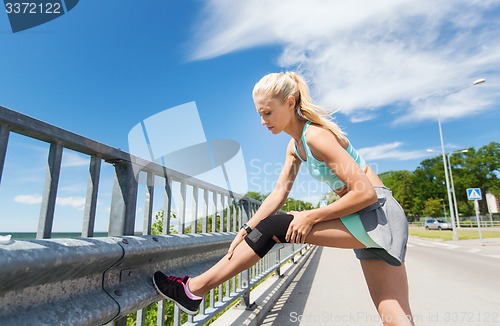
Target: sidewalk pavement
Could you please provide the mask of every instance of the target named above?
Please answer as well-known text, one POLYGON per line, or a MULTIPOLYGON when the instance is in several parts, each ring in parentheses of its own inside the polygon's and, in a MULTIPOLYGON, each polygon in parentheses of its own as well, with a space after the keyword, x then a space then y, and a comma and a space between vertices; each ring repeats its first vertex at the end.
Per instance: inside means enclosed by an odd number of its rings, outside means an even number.
POLYGON ((267 315, 262 325, 267 326, 299 325, 304 326, 333 325, 363 325, 368 326, 381 324, 379 315, 373 304, 359 263, 352 250, 323 247, 318 247, 316 252, 311 258, 308 268, 299 273, 285 293, 267 315))
MULTIPOLYGON (((259 325, 270 326, 299 325, 303 326, 332 325, 380 325, 380 318, 371 300, 361 268, 352 250, 323 247, 315 247, 302 266, 294 265, 300 268, 294 273, 287 273, 290 277, 286 285, 278 289, 273 285, 269 286, 265 293, 261 295, 252 291, 251 298, 255 301, 257 308, 253 311, 246 311, 242 307, 235 306, 217 320, 213 325, 259 325)), ((279 282, 274 275, 267 282, 279 282)), ((286 276, 281 282, 285 283, 286 276)))

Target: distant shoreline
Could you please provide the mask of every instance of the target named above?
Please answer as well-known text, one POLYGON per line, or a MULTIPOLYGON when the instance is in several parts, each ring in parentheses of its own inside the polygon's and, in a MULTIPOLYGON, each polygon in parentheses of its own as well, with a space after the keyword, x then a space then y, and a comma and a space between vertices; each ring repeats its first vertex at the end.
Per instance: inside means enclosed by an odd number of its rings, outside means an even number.
MULTIPOLYGON (((36 240, 36 232, 0 232, 0 236, 11 235, 13 240, 20 240, 18 241, 27 240, 36 240)), ((53 232, 51 239, 70 238, 82 238, 81 232, 53 232)), ((108 237, 108 232, 94 232, 94 237, 108 237)))

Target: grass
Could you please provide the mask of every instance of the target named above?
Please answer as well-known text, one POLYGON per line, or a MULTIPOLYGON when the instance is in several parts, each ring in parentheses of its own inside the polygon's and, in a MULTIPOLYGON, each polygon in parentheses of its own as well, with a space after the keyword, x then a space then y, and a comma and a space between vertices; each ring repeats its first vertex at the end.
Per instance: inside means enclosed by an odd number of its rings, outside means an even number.
MULTIPOLYGON (((446 230, 441 231, 437 230, 427 230, 420 228, 409 228, 409 235, 425 238, 440 239, 446 241, 452 240, 453 236, 453 232, 446 230)), ((468 231, 458 230, 457 235, 460 240, 479 239, 479 233, 476 228, 475 230, 466 230, 468 231)), ((500 238, 500 232, 490 231, 485 231, 481 230, 482 238, 500 238)))

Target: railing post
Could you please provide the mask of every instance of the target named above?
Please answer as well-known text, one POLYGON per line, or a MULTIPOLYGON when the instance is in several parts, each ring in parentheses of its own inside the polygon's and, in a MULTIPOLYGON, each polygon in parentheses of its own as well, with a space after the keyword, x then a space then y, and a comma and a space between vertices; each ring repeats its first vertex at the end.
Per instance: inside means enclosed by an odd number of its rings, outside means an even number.
POLYGON ((208 218, 209 208, 208 203, 209 205, 208 198, 209 193, 207 189, 204 189, 203 194, 203 216, 202 233, 204 233, 208 232, 208 218))
POLYGON ((0 184, 1 182, 3 170, 6 154, 7 147, 10 131, 6 125, 0 125, 0 184))
POLYGON ((174 317, 173 324, 174 326, 178 326, 181 325, 181 312, 177 305, 174 305, 174 313, 173 311, 174 317))
POLYGON ((147 235, 151 235, 152 223, 153 202, 154 198, 154 176, 152 172, 148 171, 147 173, 146 190, 145 204, 144 213, 143 230, 143 234, 147 235))
POLYGON ((220 231, 223 232, 228 230, 226 230, 227 226, 227 220, 226 222, 227 216, 225 215, 227 215, 225 203, 225 195, 222 193, 220 193, 221 211, 220 216, 221 214, 220 225, 220 231))
MULTIPOLYGON (((136 320, 136 326, 145 326, 146 324, 146 308, 144 308, 142 309, 137 311, 136 320)), ((125 320, 127 319, 126 317, 125 320)), ((126 326, 126 324, 124 325, 126 326)))
MULTIPOLYGON (((251 303, 250 298, 250 289, 251 279, 249 270, 247 269, 241 273, 242 282, 242 286, 244 290, 244 292, 242 296, 242 300, 247 310, 251 310, 255 307, 255 303, 251 303)), ((249 219, 251 215, 250 208, 251 203, 246 200, 241 200, 240 203, 242 207, 242 224, 246 223, 249 219)))
POLYGON ((276 273, 279 278, 282 277, 281 270, 281 252, 282 248, 281 248, 277 250, 276 259, 276 264, 278 265, 276 271, 276 273))
POLYGON ((186 205, 187 187, 185 182, 181 181, 180 188, 180 199, 178 211, 178 215, 177 217, 179 225, 178 227, 178 231, 180 234, 184 234, 185 232, 186 209, 186 205))
POLYGON ((101 164, 101 156, 92 155, 89 168, 89 173, 87 191, 85 205, 84 217, 83 224, 82 237, 93 237, 94 231, 95 218, 97 202, 98 189, 100 176, 101 164))
POLYGON ((199 188, 197 185, 193 185, 192 188, 193 189, 192 196, 192 213, 191 215, 193 220, 191 224, 192 228, 191 233, 195 233, 197 232, 198 224, 198 206, 199 188))
POLYGON ((114 184, 112 194, 109 229, 108 233, 110 236, 134 235, 135 218, 137 198, 137 192, 138 184, 136 180, 131 162, 120 160, 115 161, 111 161, 115 168, 114 184))
POLYGON ((240 199, 238 203, 239 208, 240 212, 240 216, 241 226, 249 220, 249 203, 244 199, 240 199))
POLYGON ((218 208, 217 201, 217 194, 214 190, 212 193, 213 210, 212 219, 212 232, 216 232, 217 226, 217 206, 218 208))
POLYGON ((164 209, 163 230, 162 234, 170 234, 171 220, 172 195, 172 181, 167 175, 166 171, 164 172, 165 178, 165 198, 164 209))
POLYGON ((238 221, 238 211, 236 205, 236 200, 233 196, 231 202, 231 207, 233 219, 233 230, 231 231, 237 232, 239 231, 239 227, 240 223, 238 221))
POLYGON ((158 302, 157 309, 157 320, 156 325, 164 325, 165 321, 166 304, 166 300, 162 300, 158 302))
POLYGON ((223 198, 224 198, 224 202, 226 214, 226 230, 227 232, 231 232, 231 220, 232 218, 230 206, 230 202, 231 198, 228 196, 224 195, 223 198))
POLYGON ((39 222, 37 233, 37 239, 46 239, 51 237, 56 201, 57 191, 60 173, 63 149, 62 143, 51 143, 49 151, 48 162, 41 206, 39 222))

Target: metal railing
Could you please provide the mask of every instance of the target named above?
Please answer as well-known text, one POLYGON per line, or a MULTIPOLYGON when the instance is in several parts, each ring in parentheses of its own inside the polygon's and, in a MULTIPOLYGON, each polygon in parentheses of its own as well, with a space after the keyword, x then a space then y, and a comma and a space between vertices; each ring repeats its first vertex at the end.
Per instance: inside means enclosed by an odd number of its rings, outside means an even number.
MULTIPOLYGON (((488 228, 489 227, 496 228, 500 227, 500 221, 495 219, 490 215, 482 215, 479 217, 480 221, 480 227, 488 228)), ((478 222, 476 216, 468 216, 460 218, 460 222, 459 229, 478 228, 478 222)), ((424 227, 425 219, 421 219, 420 221, 409 222, 409 226, 418 227, 424 227)), ((451 223, 449 218, 443 218, 446 222, 451 223)))
MULTIPOLYGON (((122 151, 0 106, 0 187, 10 134, 15 133, 46 142, 50 144, 36 240, 16 241, 0 246, 0 325, 95 325, 106 324, 125 325, 129 313, 137 312, 136 325, 145 325, 146 307, 157 302, 157 325, 163 325, 168 303, 161 299, 152 287, 151 274, 158 269, 177 274, 197 275, 224 256, 231 241, 240 226, 258 209, 260 202, 172 170, 122 151), (80 239, 51 239, 62 158, 66 148, 89 156, 88 181, 80 239), (108 237, 94 238, 97 201, 102 164, 110 164, 115 168, 108 231, 108 237), (161 186, 164 196, 163 235, 152 235, 153 205, 157 178, 163 180, 161 186), (142 236, 135 233, 137 201, 140 177, 137 170, 146 180, 142 236), (176 203, 176 219, 172 220, 173 184, 179 187, 180 202, 176 203), (177 221, 177 235, 172 233, 173 221, 177 221), (186 208, 189 196, 192 203, 191 209, 186 208), (209 214, 209 205, 214 209, 209 214)), ((301 245, 278 245, 256 265, 229 280, 208 294, 197 315, 187 317, 187 324, 202 324, 239 298, 250 308, 250 289, 257 282, 274 271, 278 271, 281 264, 306 248, 301 245)), ((172 318, 178 326, 185 317, 176 306, 172 318)))

